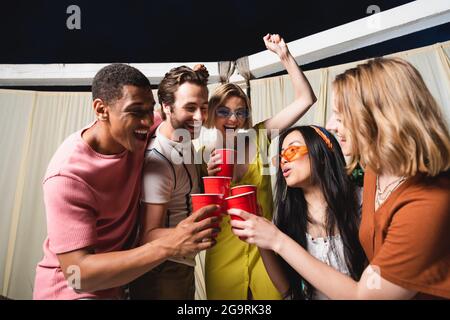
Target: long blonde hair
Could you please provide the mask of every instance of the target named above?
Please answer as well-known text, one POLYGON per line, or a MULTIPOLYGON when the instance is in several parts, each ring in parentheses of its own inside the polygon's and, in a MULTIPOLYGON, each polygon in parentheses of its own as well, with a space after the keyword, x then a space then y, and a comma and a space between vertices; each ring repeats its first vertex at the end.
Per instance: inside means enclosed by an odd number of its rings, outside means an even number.
POLYGON ((441 110, 425 84, 419 72, 407 61, 397 58, 376 58, 349 70, 337 76, 333 83, 335 103, 338 111, 343 115, 343 124, 349 132, 352 143, 352 158, 348 168, 350 172, 359 163, 369 167, 377 173, 385 172, 410 177, 420 172, 430 176, 434 176, 450 168, 450 140, 449 131, 441 110))
MULTIPOLYGON (((216 88, 216 89, 209 100, 208 114, 208 118, 205 124, 206 128, 213 128, 215 120, 216 115, 215 113, 217 108, 223 105, 228 98, 232 97, 236 97, 240 98, 245 101, 245 106, 248 110, 249 115, 251 115, 251 107, 250 100, 244 92, 238 85, 231 83, 225 83, 216 88)), ((249 129, 252 125, 251 117, 249 116, 246 120, 244 124, 244 129, 249 129)))

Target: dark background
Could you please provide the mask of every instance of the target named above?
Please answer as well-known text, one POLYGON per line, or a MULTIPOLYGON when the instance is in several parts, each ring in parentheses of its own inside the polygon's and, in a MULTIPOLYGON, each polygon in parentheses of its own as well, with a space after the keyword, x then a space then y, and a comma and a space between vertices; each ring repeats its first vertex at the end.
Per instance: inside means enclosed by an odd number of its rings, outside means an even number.
MULTIPOLYGON (((265 49, 262 38, 267 32, 281 34, 288 42, 368 16, 366 10, 369 5, 377 5, 383 11, 412 1, 390 0, 327 1, 321 0, 303 1, 269 0, 237 0, 219 1, 215 0, 107 1, 82 1, 76 0, 30 1, 16 0, 0 4, 0 64, 44 63, 107 63, 116 62, 139 63, 174 62, 209 62, 234 59, 256 53, 265 49), (66 21, 70 14, 66 13, 67 6, 77 4, 81 10, 81 30, 69 30, 66 26, 66 21)), ((445 41, 450 39, 450 23, 432 28, 303 66, 303 70, 308 70, 405 50, 445 41)))

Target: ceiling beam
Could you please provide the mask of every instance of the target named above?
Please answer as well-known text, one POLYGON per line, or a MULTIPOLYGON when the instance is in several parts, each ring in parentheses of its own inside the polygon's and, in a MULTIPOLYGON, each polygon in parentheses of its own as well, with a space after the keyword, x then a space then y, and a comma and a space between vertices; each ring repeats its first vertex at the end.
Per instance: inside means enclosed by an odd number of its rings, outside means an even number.
MULTIPOLYGON (((109 63, 103 64, 11 64, 6 64, 0 65, 0 86, 52 86, 56 85, 61 86, 78 86, 91 85, 93 77, 100 69, 109 63)), ((159 83, 167 72, 172 68, 183 64, 192 67, 198 63, 131 63, 130 65, 137 68, 147 76, 151 84, 155 85, 159 83)), ((218 72, 218 63, 203 63, 206 67, 211 75, 210 82, 214 83, 219 81, 218 72)))

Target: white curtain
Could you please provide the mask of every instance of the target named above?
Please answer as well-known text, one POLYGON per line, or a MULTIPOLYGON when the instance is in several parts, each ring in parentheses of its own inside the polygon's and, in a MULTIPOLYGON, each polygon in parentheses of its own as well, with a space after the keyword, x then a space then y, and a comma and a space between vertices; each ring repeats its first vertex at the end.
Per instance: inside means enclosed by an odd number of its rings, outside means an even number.
MULTIPOLYGON (((446 42, 393 54, 389 56, 398 56, 410 62, 418 69, 431 92, 443 110, 448 123, 450 124, 450 41, 446 42)), ((251 97, 253 109, 252 114, 255 123, 262 121, 271 117, 294 100, 294 96, 291 83, 287 74, 282 76, 255 80, 251 80, 251 97)), ((296 125, 309 124, 313 124, 325 126, 327 120, 331 114, 331 85, 335 77, 346 70, 364 62, 368 60, 362 60, 322 69, 309 71, 305 73, 318 99, 315 105, 300 119, 296 125)))
POLYGON ((396 54, 395 56, 405 59, 416 67, 422 76, 425 83, 436 100, 441 107, 448 124, 450 124, 450 75, 449 66, 444 56, 445 54, 442 45, 438 44, 433 46, 412 50, 396 54))
MULTIPOLYGON (((0 109, 3 115, 0 119, 0 144, 3 154, 0 158, 0 191, 2 195, 0 205, 0 293, 11 298, 28 299, 32 297, 32 289, 36 264, 43 256, 42 246, 46 231, 45 212, 42 197, 42 180, 49 160, 61 142, 71 133, 90 123, 94 118, 90 93, 47 93, 30 91, 0 90, 0 109)), ((448 42, 396 54, 410 61, 421 73, 431 92, 442 107, 448 123, 450 122, 450 42, 448 42)), ((294 95, 288 75, 250 81, 253 123, 257 123, 272 116, 293 101, 294 95)), ((330 114, 330 89, 332 81, 337 74, 362 62, 358 62, 305 72, 318 99, 315 105, 296 124, 315 124, 324 126, 330 114)), ((206 299, 204 276, 204 252, 197 257, 196 278, 196 299, 206 299)), ((210 96, 217 85, 209 85, 210 96)))
MULTIPOLYGON (((256 124, 265 120, 274 115, 294 101, 294 92, 289 75, 288 75, 250 81, 251 93, 252 115, 253 123, 256 124)), ((315 105, 298 121, 297 125, 306 124, 320 124, 324 115, 323 102, 318 95, 318 100, 315 105)), ((324 74, 323 70, 311 70, 304 73, 310 83, 314 92, 319 94, 321 84, 324 74)))
POLYGON ((26 156, 29 143, 29 130, 31 123, 33 107, 35 103, 36 93, 29 91, 0 90, 0 109, 3 115, 0 119, 0 145, 2 152, 0 159, 0 179, 1 183, 0 220, 0 288, 5 296, 7 294, 3 291, 4 285, 4 277, 6 268, 8 252, 12 254, 14 248, 9 248, 10 238, 10 230, 15 228, 17 221, 18 206, 20 203, 20 199, 15 199, 21 195, 16 191, 24 189, 22 185, 19 185, 23 178, 20 174, 23 160, 26 156))
POLYGON ((23 108, 26 112, 18 118, 2 117, 1 121, 20 130, 25 138, 18 141, 13 131, 5 133, 5 143, 14 144, 15 148, 7 153, 18 166, 19 173, 2 177, 2 193, 7 192, 10 185, 15 184, 15 197, 11 204, 11 199, 7 199, 13 209, 9 212, 2 210, 2 217, 10 213, 10 219, 7 243, 10 249, 3 260, 4 268, 2 275, 2 281, 3 295, 13 298, 27 299, 32 297, 32 291, 36 264, 43 256, 42 246, 46 233, 46 224, 42 193, 42 180, 49 161, 55 151, 62 141, 71 133, 86 125, 94 119, 94 115, 91 109, 91 93, 55 93, 10 91, 0 90, 0 101, 2 109, 22 107, 9 105, 6 101, 16 94, 21 99, 33 97, 32 103, 23 108), (25 119, 26 114, 31 115, 25 119))

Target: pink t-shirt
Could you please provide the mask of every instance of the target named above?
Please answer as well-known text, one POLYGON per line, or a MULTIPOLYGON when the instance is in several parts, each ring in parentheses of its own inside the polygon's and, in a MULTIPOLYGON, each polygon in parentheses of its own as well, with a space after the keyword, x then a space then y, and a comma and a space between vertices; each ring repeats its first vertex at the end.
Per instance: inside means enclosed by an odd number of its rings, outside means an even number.
POLYGON ((84 129, 69 136, 56 151, 48 167, 43 184, 47 221, 47 236, 43 246, 45 258, 37 265, 33 299, 78 299, 82 298, 117 299, 123 298, 121 287, 89 293, 78 293, 68 285, 56 255, 90 246, 98 253, 124 250, 133 246, 136 239, 137 216, 145 145, 139 151, 132 153, 126 150, 117 155, 104 155, 96 152, 80 137, 84 129))

